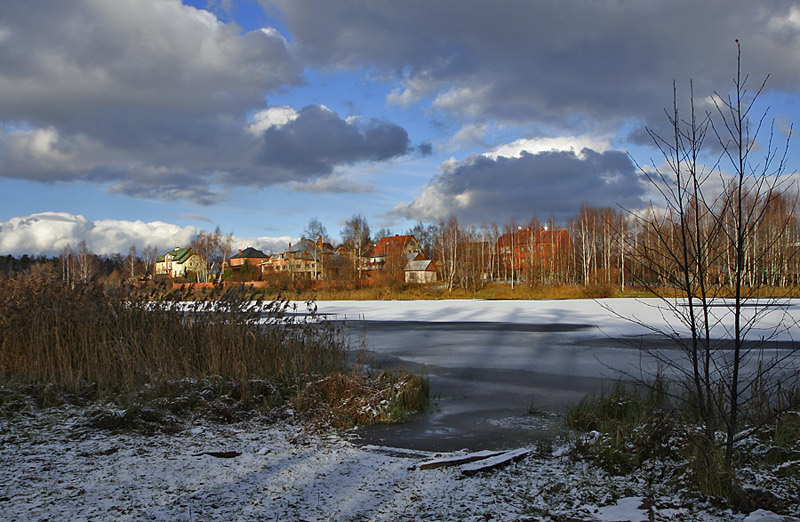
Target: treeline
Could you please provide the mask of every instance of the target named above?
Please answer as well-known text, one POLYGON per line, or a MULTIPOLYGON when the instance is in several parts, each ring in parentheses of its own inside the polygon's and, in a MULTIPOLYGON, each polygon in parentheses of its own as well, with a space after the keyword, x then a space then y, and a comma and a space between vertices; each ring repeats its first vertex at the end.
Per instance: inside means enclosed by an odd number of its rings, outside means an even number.
MULTIPOLYGON (((419 224, 403 232, 415 236, 427 258, 436 261, 441 281, 451 288, 460 286, 474 291, 490 281, 503 281, 513 285, 612 285, 624 290, 627 285, 672 286, 681 269, 673 254, 681 250, 683 222, 679 213, 654 207, 638 213, 607 207, 594 207, 584 204, 578 213, 560 225, 552 219, 545 223, 534 217, 524 222, 512 221, 502 224, 464 225, 454 217, 435 224, 419 224)), ((750 286, 795 286, 800 278, 800 224, 797 219, 796 202, 786 194, 771 193, 762 201, 754 201, 748 206, 760 215, 757 224, 749 229, 745 237, 744 280, 750 286)), ((721 203, 713 213, 706 206, 695 226, 702 228, 699 235, 704 238, 702 248, 715 253, 710 268, 704 275, 707 285, 728 285, 736 264, 736 256, 726 239, 735 233, 736 216, 731 207, 721 203)), ((355 245, 354 238, 369 237, 369 229, 363 217, 355 215, 342 232, 343 245, 355 245)), ((384 229, 370 239, 376 242, 384 235, 392 235, 391 231, 384 229)), ((696 209, 690 206, 684 210, 684 215, 694 215, 696 209)))
POLYGON ((58 273, 63 282, 83 282, 119 283, 126 279, 130 272, 130 266, 133 262, 135 268, 132 272, 138 276, 146 273, 144 261, 135 255, 126 257, 121 254, 105 255, 98 255, 90 252, 85 242, 81 242, 76 250, 69 247, 64 248, 59 256, 30 256, 26 254, 17 257, 10 255, 0 256, 0 276, 10 277, 16 274, 26 272, 35 266, 51 265, 58 273))

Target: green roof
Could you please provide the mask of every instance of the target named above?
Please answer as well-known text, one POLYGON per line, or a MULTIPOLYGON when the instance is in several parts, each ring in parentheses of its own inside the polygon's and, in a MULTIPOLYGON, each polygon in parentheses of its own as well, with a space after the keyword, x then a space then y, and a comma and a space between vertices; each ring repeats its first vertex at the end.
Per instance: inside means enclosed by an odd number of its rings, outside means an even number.
POLYGON ((175 263, 181 264, 187 260, 194 253, 190 247, 177 247, 170 252, 163 254, 157 258, 156 262, 164 262, 167 254, 171 254, 175 263))

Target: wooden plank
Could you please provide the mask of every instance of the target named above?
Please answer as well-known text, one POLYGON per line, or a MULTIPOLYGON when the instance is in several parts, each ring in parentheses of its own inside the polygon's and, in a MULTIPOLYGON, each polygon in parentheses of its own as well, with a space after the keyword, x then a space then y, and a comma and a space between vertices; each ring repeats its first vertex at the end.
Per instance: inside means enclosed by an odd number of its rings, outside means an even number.
POLYGON ((498 451, 482 451, 463 455, 458 455, 425 461, 414 466, 417 469, 432 469, 449 466, 455 466, 473 462, 500 455, 504 452, 498 451))
POLYGON ((480 472, 499 468, 521 459, 532 452, 528 449, 519 449, 505 452, 499 455, 475 461, 461 466, 462 474, 470 476, 480 472))

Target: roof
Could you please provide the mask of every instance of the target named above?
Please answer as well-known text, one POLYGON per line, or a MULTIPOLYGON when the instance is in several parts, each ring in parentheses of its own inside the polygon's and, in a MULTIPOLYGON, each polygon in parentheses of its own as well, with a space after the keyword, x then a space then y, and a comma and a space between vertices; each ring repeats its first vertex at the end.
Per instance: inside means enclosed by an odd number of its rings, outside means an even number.
POLYGON ((269 258, 269 256, 263 252, 252 247, 248 247, 237 254, 230 257, 230 259, 259 258, 269 258))
POLYGON ((194 254, 193 250, 189 247, 176 247, 171 251, 161 255, 157 258, 156 262, 164 262, 167 254, 172 255, 173 261, 177 264, 181 264, 183 263, 194 254))
POLYGON ((435 266, 432 260, 413 260, 408 263, 405 269, 407 271, 428 271, 430 268, 435 270, 435 266))
POLYGON ((369 257, 379 257, 391 255, 397 253, 401 253, 407 244, 413 240, 416 241, 413 235, 396 235, 381 238, 371 252, 369 257))

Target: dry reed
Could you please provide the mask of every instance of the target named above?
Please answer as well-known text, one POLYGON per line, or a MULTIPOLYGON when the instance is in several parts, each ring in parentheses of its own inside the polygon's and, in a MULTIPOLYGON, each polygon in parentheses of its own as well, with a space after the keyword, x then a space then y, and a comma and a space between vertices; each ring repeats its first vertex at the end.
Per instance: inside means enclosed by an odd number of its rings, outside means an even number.
POLYGON ((202 300, 187 302, 184 294, 174 293, 152 301, 153 296, 127 294, 123 289, 105 289, 98 285, 65 286, 50 267, 40 265, 31 271, 0 282, 0 376, 4 382, 38 386, 55 385, 72 394, 89 388, 100 394, 132 392, 145 385, 185 379, 220 378, 225 381, 242 384, 263 379, 295 389, 307 380, 345 369, 347 342, 337 327, 329 323, 301 320, 291 314, 286 301, 278 300, 268 303, 252 301, 246 292, 234 291, 202 300))

